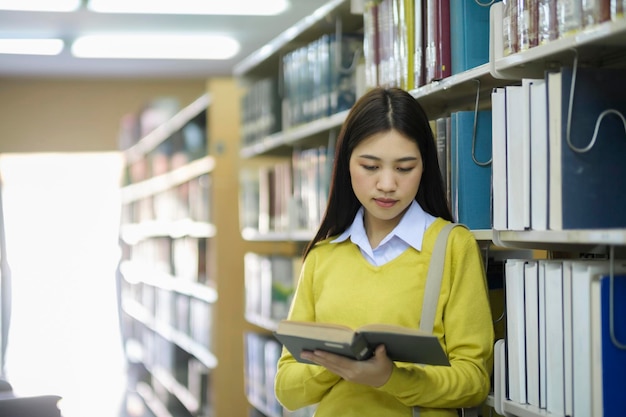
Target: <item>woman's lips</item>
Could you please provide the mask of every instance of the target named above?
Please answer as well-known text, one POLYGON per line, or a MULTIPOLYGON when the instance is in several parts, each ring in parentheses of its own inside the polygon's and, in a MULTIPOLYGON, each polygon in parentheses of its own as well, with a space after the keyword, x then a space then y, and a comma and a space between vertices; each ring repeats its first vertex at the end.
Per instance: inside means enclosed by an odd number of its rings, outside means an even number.
POLYGON ((378 206, 385 208, 392 207, 397 201, 398 200, 388 199, 374 199, 374 200, 378 206))

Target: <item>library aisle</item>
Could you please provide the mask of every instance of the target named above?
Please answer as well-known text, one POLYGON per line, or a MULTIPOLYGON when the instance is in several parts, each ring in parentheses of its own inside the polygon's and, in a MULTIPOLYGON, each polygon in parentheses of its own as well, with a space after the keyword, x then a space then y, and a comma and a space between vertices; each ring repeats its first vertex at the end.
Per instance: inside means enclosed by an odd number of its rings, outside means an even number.
POLYGON ((127 389, 127 382, 135 377, 127 372, 120 335, 117 307, 115 274, 119 252, 117 242, 119 218, 119 180, 121 161, 118 153, 96 154, 75 154, 68 155, 52 154, 1 156, 0 163, 3 181, 3 194, 8 260, 11 268, 12 308, 6 359, 6 375, 17 395, 57 394, 63 397, 60 404, 63 417, 152 417, 137 396, 127 389))

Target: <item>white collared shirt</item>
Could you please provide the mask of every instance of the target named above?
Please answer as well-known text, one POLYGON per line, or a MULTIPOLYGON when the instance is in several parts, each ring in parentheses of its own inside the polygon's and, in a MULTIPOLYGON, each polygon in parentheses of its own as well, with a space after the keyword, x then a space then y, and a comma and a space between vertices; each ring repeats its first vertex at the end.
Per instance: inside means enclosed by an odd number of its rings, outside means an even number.
POLYGON ((421 250, 424 232, 434 221, 435 217, 425 212, 418 203, 414 200, 398 224, 381 242, 376 249, 371 248, 365 229, 363 221, 364 210, 362 206, 356 214, 353 222, 344 232, 330 243, 334 243, 344 241, 348 238, 359 247, 362 254, 372 265, 379 266, 384 264, 394 259, 406 250, 407 248, 412 247, 419 251, 421 250))

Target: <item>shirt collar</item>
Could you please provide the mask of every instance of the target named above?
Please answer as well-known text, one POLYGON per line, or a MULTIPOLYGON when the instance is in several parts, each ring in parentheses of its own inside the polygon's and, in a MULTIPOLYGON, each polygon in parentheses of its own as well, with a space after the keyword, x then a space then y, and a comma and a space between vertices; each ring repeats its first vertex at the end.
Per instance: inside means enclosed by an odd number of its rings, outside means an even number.
MULTIPOLYGON (((405 243, 419 251, 421 250, 424 233, 426 229, 433 221, 434 217, 424 211, 418 203, 414 200, 411 204, 398 225, 381 241, 381 246, 395 236, 403 240, 405 243)), ((364 226, 363 219, 364 210, 362 206, 358 211, 351 225, 342 233, 338 237, 330 242, 335 243, 346 241, 350 236, 352 242, 359 244, 359 242, 368 241, 364 226)))

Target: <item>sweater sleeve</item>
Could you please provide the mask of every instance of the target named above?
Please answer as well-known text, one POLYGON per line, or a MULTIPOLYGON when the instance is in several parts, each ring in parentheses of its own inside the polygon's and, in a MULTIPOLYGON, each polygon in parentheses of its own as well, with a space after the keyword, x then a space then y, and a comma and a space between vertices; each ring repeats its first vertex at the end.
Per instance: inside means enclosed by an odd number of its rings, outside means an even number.
POLYGON ((443 276, 442 292, 439 299, 435 324, 433 332, 438 336, 448 354, 451 366, 418 366, 410 364, 396 364, 389 380, 380 389, 392 395, 407 406, 416 406, 428 408, 458 408, 475 406, 484 401, 489 391, 493 357, 493 327, 484 267, 478 246, 472 234, 465 229, 457 228, 451 233, 443 276))
MULTIPOLYGON (((278 363, 274 386, 276 397, 283 406, 289 410, 293 410, 313 404, 318 403, 327 392, 339 381, 340 377, 317 365, 311 365, 298 362, 284 347, 278 363)), ((302 267, 298 284, 289 314, 289 318, 293 320, 310 321, 315 321, 315 309, 313 289, 313 272, 315 268, 314 250, 307 257, 302 267)))

